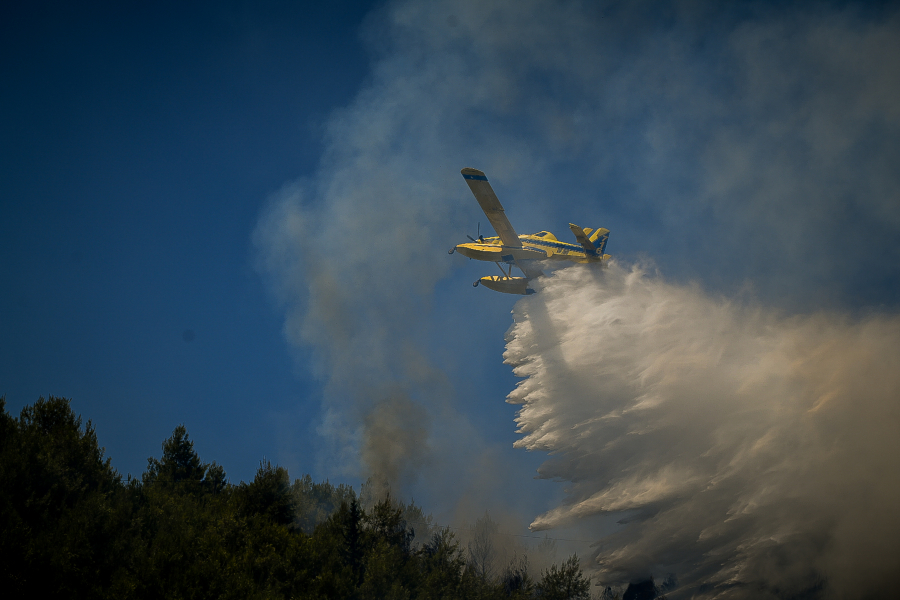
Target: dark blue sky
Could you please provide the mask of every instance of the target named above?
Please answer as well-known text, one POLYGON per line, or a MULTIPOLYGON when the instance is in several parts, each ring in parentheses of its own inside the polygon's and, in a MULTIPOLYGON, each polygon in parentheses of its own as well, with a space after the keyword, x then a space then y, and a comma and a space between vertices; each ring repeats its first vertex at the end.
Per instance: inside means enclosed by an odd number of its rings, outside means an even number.
POLYGON ((306 403, 309 373, 296 367, 281 334, 282 319, 253 267, 250 236, 267 195, 314 168, 322 151, 322 124, 332 108, 349 103, 367 73, 368 58, 357 36, 368 2, 298 3, 211 2, 89 6, 68 4, 20 3, 3 8, 2 44, 0 248, 0 271, 4 292, 0 301, 0 394, 5 394, 11 413, 49 393, 72 398, 75 410, 92 420, 116 468, 138 474, 178 422, 185 422, 204 459, 220 461, 234 479, 250 478, 263 455, 276 459, 270 443, 271 410, 318 411, 318 399, 306 403))

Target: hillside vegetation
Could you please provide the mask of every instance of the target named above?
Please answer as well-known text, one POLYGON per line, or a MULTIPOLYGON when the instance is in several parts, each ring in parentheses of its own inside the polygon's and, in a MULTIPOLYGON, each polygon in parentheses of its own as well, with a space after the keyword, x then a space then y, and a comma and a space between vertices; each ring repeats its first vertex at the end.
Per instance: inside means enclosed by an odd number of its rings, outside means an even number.
POLYGON ((540 578, 532 579, 522 558, 493 573, 466 551, 448 528, 436 527, 420 508, 389 497, 365 501, 350 487, 313 482, 309 475, 290 482, 287 470, 264 461, 250 483, 229 484, 222 466, 201 461, 184 426, 178 426, 163 445, 161 458, 151 458, 141 478, 121 477, 104 455, 90 421, 83 424, 66 399, 51 397, 24 408, 17 419, 6 412, 5 400, 0 398, 0 573, 5 598, 299 598, 398 599, 589 598, 589 584, 575 556, 543 571, 540 578))

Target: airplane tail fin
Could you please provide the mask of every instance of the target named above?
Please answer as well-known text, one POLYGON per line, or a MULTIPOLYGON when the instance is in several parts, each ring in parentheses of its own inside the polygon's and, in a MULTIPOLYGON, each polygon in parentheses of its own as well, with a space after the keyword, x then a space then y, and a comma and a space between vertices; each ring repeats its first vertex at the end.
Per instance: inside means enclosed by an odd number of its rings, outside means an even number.
POLYGON ((601 256, 604 254, 610 231, 604 228, 599 228, 588 238, 597 249, 597 254, 601 256))
POLYGON ((585 229, 570 223, 570 228, 578 241, 582 246, 587 254, 590 256, 602 257, 605 249, 609 234, 609 230, 604 228, 598 228, 597 230, 585 229), (588 236, 591 231, 593 232, 588 236))

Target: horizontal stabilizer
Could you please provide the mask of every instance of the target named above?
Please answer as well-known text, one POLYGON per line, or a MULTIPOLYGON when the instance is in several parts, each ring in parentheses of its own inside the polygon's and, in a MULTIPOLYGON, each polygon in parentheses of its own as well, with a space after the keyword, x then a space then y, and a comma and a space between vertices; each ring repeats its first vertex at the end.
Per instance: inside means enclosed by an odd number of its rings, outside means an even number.
POLYGON ((576 238, 583 248, 588 256, 593 256, 596 252, 596 248, 585 233, 585 232, 580 226, 570 223, 569 226, 576 238))
POLYGON ((609 230, 600 227, 596 230, 584 229, 579 226, 570 223, 570 228, 578 241, 588 256, 602 256, 608 239, 609 230), (593 232, 589 237, 588 235, 592 230, 593 232))

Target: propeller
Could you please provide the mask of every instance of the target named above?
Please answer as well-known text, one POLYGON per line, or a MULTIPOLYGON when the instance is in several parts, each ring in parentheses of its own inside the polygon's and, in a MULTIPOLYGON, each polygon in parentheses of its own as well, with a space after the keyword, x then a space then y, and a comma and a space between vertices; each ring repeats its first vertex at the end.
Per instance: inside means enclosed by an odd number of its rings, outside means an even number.
MULTIPOLYGON (((484 239, 480 232, 480 221, 477 224, 477 239, 472 237, 471 235, 466 234, 466 236, 470 241, 475 242, 484 243, 484 239)), ((456 248, 451 248, 448 252, 448 254, 453 254, 456 248)))
POLYGON ((480 222, 478 222, 477 227, 477 240, 468 234, 465 236, 473 242, 477 242, 484 243, 484 239, 482 235, 480 233, 480 222))

